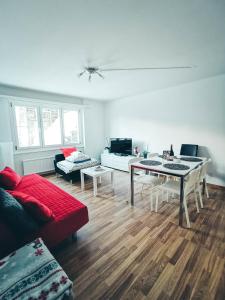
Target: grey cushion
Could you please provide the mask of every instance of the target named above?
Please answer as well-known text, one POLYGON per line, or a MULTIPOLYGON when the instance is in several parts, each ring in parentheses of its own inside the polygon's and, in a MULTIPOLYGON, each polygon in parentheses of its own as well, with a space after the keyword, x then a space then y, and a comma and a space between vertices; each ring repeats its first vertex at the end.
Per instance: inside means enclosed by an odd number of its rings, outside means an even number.
POLYGON ((34 232, 39 229, 37 224, 32 218, 24 209, 22 205, 13 197, 3 189, 1 187, 0 189, 0 216, 11 229, 17 234, 22 236, 28 233, 34 232))

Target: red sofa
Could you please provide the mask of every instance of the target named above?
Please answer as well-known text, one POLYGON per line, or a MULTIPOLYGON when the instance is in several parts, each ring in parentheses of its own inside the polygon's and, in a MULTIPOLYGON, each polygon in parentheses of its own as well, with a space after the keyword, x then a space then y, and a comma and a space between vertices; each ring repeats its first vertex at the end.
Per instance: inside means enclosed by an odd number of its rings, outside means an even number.
POLYGON ((36 174, 32 174, 23 177, 20 183, 16 186, 15 191, 19 191, 31 195, 51 209, 55 217, 50 221, 41 226, 38 231, 31 235, 25 237, 23 241, 18 241, 18 239, 6 224, 0 219, 0 256, 4 256, 13 250, 32 240, 37 237, 41 237, 49 248, 52 248, 65 239, 77 231, 88 222, 88 212, 87 207, 72 196, 67 193, 44 178, 36 174))

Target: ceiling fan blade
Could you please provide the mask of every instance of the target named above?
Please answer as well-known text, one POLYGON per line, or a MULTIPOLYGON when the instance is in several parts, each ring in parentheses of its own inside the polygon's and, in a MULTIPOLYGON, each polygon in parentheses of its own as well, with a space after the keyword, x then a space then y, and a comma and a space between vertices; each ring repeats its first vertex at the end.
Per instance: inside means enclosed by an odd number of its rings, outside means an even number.
POLYGON ((103 80, 104 78, 104 76, 97 71, 95 73, 99 75, 103 80))
POLYGON ((82 72, 78 74, 78 77, 80 77, 87 71, 86 70, 82 71, 82 72))
POLYGON ((122 71, 143 70, 162 70, 179 69, 190 69, 194 67, 195 66, 173 66, 171 67, 151 67, 135 68, 115 68, 109 69, 111 68, 107 69, 98 69, 102 72, 113 71, 122 71))

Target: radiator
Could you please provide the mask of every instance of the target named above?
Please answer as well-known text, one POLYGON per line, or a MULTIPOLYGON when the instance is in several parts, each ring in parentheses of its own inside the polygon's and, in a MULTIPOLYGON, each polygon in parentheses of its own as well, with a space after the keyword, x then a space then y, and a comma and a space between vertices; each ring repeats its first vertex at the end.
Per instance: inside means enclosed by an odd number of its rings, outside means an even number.
POLYGON ((49 172, 54 170, 54 158, 53 156, 49 156, 49 157, 38 158, 23 160, 23 167, 24 175, 26 175, 34 173, 42 173, 49 172))

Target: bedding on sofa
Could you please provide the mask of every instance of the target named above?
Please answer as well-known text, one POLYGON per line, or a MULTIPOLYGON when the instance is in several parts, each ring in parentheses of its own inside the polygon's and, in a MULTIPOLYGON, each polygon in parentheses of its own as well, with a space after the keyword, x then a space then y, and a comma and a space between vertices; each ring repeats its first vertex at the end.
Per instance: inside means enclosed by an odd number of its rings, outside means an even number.
POLYGON ((60 300, 73 299, 72 295, 72 283, 62 268, 54 258, 43 242, 41 238, 37 238, 32 242, 13 252, 0 260, 0 276, 1 280, 0 299, 5 300, 13 300, 11 299, 23 300, 27 299, 32 300, 60 300))
POLYGON ((64 160, 57 162, 57 167, 62 170, 65 174, 68 174, 74 171, 75 171, 90 167, 97 165, 98 165, 98 161, 96 159, 92 158, 90 160, 78 163, 74 163, 67 160, 64 160))
POLYGON ((89 160, 91 159, 90 156, 87 155, 79 151, 75 151, 73 152, 68 156, 64 159, 70 162, 77 163, 78 161, 78 163, 83 161, 85 160, 89 160))

